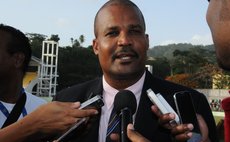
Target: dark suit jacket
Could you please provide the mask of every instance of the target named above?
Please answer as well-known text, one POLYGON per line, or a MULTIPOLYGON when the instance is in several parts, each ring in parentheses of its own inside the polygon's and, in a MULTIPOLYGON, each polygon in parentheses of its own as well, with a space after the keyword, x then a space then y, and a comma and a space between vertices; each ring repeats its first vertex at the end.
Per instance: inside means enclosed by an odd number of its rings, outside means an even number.
MULTIPOLYGON (((209 131, 209 137, 212 142, 217 142, 218 140, 216 133, 216 129, 215 122, 208 103, 206 97, 202 94, 196 91, 186 87, 179 85, 154 77, 147 71, 142 92, 135 120, 135 130, 136 130, 148 139, 153 142, 168 142, 173 141, 169 131, 165 129, 158 125, 158 117, 151 111, 151 107, 152 103, 148 98, 146 94, 146 90, 150 88, 156 93, 162 94, 164 98, 168 101, 171 106, 176 110, 175 105, 173 99, 173 95, 175 92, 187 90, 193 92, 192 96, 194 103, 195 108, 197 112, 202 115, 208 125, 209 131)), ((69 102, 73 102, 77 101, 84 102, 88 98, 91 93, 98 94, 102 94, 102 78, 97 79, 73 86, 62 91, 53 98, 57 101, 69 102)), ((92 118, 89 123, 91 123, 87 127, 80 131, 81 132, 77 131, 70 139, 71 142, 98 142, 98 134, 100 115, 97 116, 92 118)))

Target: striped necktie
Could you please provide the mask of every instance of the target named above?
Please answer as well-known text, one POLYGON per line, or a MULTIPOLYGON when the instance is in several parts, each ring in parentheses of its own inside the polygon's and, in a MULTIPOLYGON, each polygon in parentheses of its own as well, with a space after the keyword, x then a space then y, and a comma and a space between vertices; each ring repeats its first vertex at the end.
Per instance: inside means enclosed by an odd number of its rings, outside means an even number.
POLYGON ((106 142, 112 142, 112 140, 110 138, 110 134, 113 133, 119 133, 120 131, 120 115, 116 113, 114 109, 113 109, 111 113, 107 129, 106 140, 106 142))

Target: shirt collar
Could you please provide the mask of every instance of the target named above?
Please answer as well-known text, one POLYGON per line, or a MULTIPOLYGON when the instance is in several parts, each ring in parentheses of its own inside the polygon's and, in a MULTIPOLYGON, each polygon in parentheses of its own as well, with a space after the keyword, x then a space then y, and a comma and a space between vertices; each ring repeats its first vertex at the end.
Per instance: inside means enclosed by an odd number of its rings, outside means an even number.
MULTIPOLYGON (((103 94, 106 94, 106 96, 104 96, 105 101, 105 105, 107 105, 107 108, 111 108, 113 104, 114 99, 116 95, 119 91, 108 84, 105 79, 103 75, 103 94)), ((145 71, 140 79, 134 84, 126 88, 125 90, 130 90, 135 96, 138 102, 139 102, 140 97, 142 90, 146 74, 146 71, 145 71)))

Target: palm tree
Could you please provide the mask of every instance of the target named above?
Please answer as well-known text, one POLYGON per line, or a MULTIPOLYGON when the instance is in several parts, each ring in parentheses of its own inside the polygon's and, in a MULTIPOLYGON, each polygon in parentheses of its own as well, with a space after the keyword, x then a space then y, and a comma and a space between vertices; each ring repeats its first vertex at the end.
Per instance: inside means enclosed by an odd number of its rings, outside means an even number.
POLYGON ((81 46, 82 44, 85 40, 85 39, 84 35, 80 35, 79 39, 80 43, 81 46))

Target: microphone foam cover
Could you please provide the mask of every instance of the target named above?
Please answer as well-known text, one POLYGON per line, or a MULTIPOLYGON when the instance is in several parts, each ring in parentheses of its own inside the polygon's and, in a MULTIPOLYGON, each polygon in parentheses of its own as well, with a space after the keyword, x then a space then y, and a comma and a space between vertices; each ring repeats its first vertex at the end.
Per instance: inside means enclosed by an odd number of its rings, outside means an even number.
POLYGON ((115 97, 114 102, 114 108, 117 113, 119 113, 122 109, 127 108, 129 108, 130 109, 132 114, 134 114, 136 110, 137 105, 135 96, 131 91, 127 90, 122 90, 118 92, 115 97))

